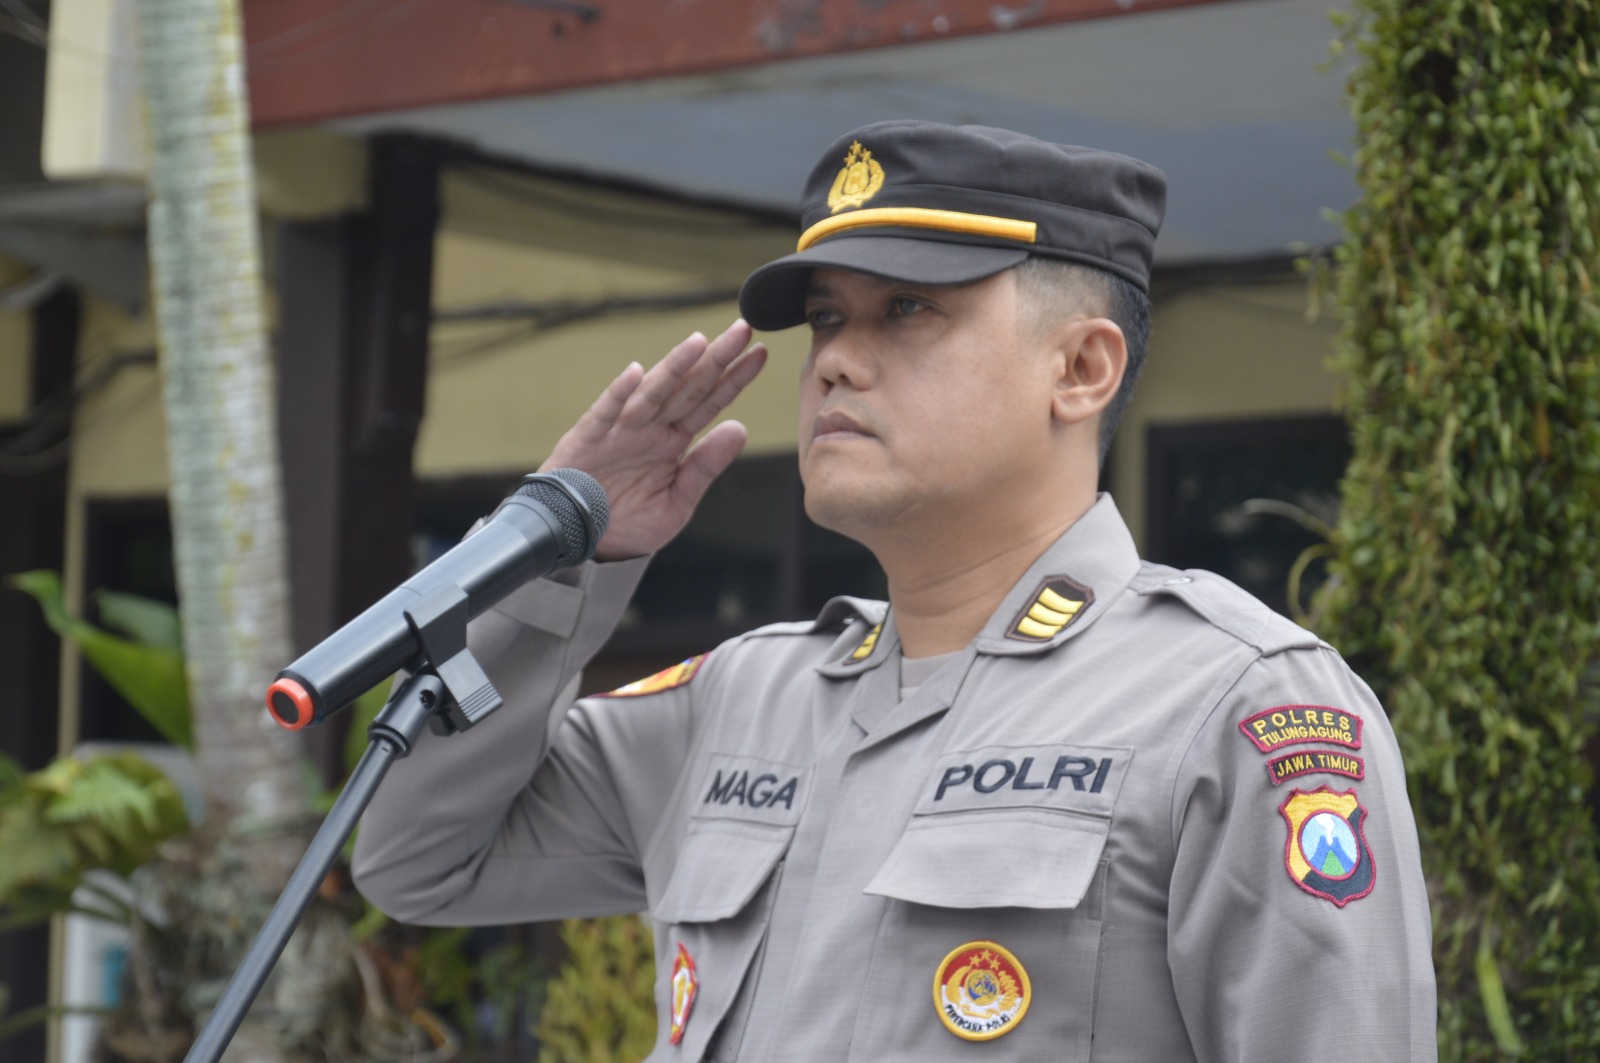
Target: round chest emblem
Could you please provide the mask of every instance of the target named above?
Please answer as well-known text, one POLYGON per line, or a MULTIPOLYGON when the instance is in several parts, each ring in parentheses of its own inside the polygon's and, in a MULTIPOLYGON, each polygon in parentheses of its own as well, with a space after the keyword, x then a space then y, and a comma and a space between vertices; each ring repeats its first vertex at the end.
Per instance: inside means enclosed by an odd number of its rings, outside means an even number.
POLYGON ((1015 1027, 1024 1017, 1031 999, 1031 988, 1027 972, 1011 952, 993 941, 974 941, 960 946, 949 953, 939 965, 934 977, 933 993, 936 1010, 945 1027, 962 1039, 981 1041, 997 1038, 1015 1027))

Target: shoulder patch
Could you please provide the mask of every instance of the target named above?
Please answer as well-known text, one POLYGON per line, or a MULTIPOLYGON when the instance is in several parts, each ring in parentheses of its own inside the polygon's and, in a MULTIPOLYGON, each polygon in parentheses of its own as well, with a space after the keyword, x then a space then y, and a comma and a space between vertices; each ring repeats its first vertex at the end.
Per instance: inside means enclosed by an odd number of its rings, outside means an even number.
POLYGON ((1364 761, 1354 754, 1320 750, 1289 754, 1271 759, 1267 764, 1269 779, 1275 786, 1302 775, 1321 773, 1340 775, 1358 781, 1364 780, 1364 761))
POLYGON ((1360 803, 1354 789, 1338 792, 1324 786, 1312 791, 1293 790, 1279 808, 1288 832, 1285 849, 1285 866, 1291 878, 1299 888, 1340 908, 1373 892, 1377 871, 1363 830, 1367 811, 1360 803))
POLYGON ((1285 747, 1300 744, 1328 743, 1360 750, 1363 722, 1358 715, 1343 709, 1313 705, 1281 705, 1257 713, 1238 722, 1239 730, 1263 753, 1272 753, 1285 747))
POLYGON ((1092 590, 1064 576, 1052 576, 1045 579, 1011 624, 1005 637, 1026 642, 1044 642, 1053 638, 1072 623, 1095 600, 1092 590))
POLYGON ((601 698, 614 698, 637 697, 662 692, 688 684, 698 672, 708 657, 708 653, 693 657, 647 677, 625 685, 607 693, 592 695, 601 698))

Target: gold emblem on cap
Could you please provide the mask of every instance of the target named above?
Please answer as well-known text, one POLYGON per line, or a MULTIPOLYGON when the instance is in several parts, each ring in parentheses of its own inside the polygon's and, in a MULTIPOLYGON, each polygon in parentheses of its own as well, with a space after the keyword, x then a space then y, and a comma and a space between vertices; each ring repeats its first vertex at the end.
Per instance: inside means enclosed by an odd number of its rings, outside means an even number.
POLYGON ((829 194, 828 201, 831 211, 835 213, 842 209, 860 206, 873 197, 882 187, 885 177, 882 167, 857 140, 852 145, 844 160, 844 166, 836 177, 829 194))

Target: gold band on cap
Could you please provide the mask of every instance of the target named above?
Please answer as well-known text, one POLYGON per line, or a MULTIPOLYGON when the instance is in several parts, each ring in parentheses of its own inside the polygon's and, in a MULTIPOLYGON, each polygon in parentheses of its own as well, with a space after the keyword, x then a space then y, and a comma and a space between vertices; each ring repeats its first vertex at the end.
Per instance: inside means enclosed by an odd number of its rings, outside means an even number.
POLYGON ((819 221, 804 232, 798 242, 797 251, 803 251, 823 238, 845 230, 863 227, 894 226, 932 229, 974 235, 994 237, 1028 243, 1036 242, 1037 222, 926 208, 900 207, 883 207, 860 210, 819 221))

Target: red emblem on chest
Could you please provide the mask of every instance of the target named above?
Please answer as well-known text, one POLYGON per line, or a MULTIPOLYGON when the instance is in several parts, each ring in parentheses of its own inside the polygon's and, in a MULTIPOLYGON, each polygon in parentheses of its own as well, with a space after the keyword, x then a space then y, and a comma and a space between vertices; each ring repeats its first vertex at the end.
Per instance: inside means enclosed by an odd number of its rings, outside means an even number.
POLYGON ((675 1046, 681 1042, 698 992, 698 979, 694 960, 684 946, 680 943, 673 963, 671 983, 671 1024, 670 1043, 675 1046))
POLYGON ((1023 1018, 1031 1001, 1031 986, 1028 974, 1014 954, 993 941, 981 940, 967 943, 950 952, 936 969, 933 985, 934 1004, 940 1020, 949 1031, 964 1040, 985 1041, 999 1037, 1013 1029, 1023 1018))

